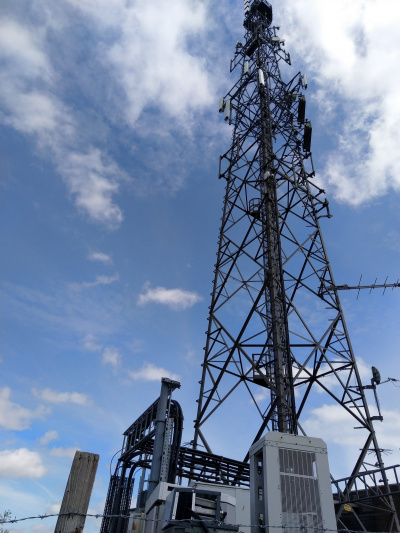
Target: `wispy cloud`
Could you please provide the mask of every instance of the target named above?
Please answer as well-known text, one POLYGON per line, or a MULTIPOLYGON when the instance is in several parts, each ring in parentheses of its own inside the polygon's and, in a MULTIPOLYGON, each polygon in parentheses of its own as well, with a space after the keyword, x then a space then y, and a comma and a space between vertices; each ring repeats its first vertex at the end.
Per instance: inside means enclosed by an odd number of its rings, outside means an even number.
POLYGON ((95 287, 101 285, 109 285, 119 280, 119 274, 117 273, 112 276, 100 275, 96 276, 95 280, 90 282, 75 282, 70 284, 70 289, 76 290, 85 289, 95 287))
POLYGON ((167 306, 173 310, 183 310, 191 307, 203 299, 198 293, 187 291, 177 288, 173 289, 169 289, 162 287, 151 288, 150 284, 148 282, 144 288, 142 293, 139 295, 138 302, 139 305, 145 305, 149 303, 156 303, 167 306))
POLYGON ((271 392, 269 390, 265 389, 263 389, 263 390, 254 394, 254 398, 256 402, 261 402, 265 400, 270 397, 271 392))
POLYGON ((372 371, 371 366, 364 361, 361 357, 357 357, 356 362, 358 371, 362 380, 366 381, 371 379, 372 377, 372 371))
POLYGON ((120 365, 121 361, 121 355, 118 349, 116 348, 110 347, 106 347, 108 348, 105 348, 102 354, 102 360, 103 364, 110 365, 116 368, 120 365))
POLYGON ((7 306, 9 315, 18 321, 24 320, 28 323, 46 325, 47 331, 56 331, 63 334, 72 332, 82 338, 83 348, 89 349, 90 343, 93 351, 100 351, 104 345, 103 337, 121 331, 121 328, 125 327, 126 319, 132 304, 131 300, 126 300, 122 294, 114 291, 80 290, 71 290, 70 285, 49 288, 46 292, 4 282, 2 293, 3 305, 7 306))
POLYGON ((144 363, 140 369, 136 371, 128 371, 129 376, 134 380, 143 381, 160 381, 162 377, 167 377, 174 380, 178 381, 180 380, 180 376, 161 367, 158 367, 151 363, 144 363))
POLYGON ((79 210, 88 215, 91 220, 101 223, 112 229, 119 226, 123 218, 122 212, 113 199, 118 192, 120 181, 128 177, 107 154, 87 144, 81 149, 82 142, 79 125, 73 116, 73 112, 59 97, 58 77, 54 71, 47 53, 46 29, 23 25, 16 21, 4 18, 1 41, 2 52, 6 59, 3 69, 3 122, 22 133, 33 137, 44 154, 54 162, 79 210))
POLYGON ((42 478, 46 473, 46 469, 39 454, 26 448, 21 448, 14 450, 8 450, 0 451, 0 476, 6 478, 42 478))
POLYGON ((96 261, 101 262, 105 264, 111 264, 113 263, 112 258, 111 256, 105 253, 98 251, 91 251, 88 255, 88 259, 92 261, 96 261))
POLYGON ((400 72, 397 66, 400 60, 399 48, 392 46, 397 38, 400 21, 400 10, 390 10, 392 16, 386 16, 391 4, 360 0, 349 3, 344 0, 335 3, 304 0, 300 2, 287 2, 282 5, 288 48, 294 54, 299 54, 299 59, 306 62, 309 75, 318 85, 317 102, 327 130, 331 132, 336 146, 326 156, 324 170, 321 177, 328 189, 332 190, 338 200, 357 205, 382 195, 391 189, 400 190, 400 160, 398 156, 398 135, 400 120, 400 96, 397 88, 400 82, 400 72))
POLYGON ((4 18, 1 38, 2 48, 2 54, 5 61, 17 59, 17 63, 12 62, 9 66, 10 72, 15 75, 15 70, 18 70, 18 75, 27 79, 42 77, 46 82, 53 81, 54 77, 54 73, 45 51, 45 41, 43 32, 31 32, 29 28, 24 27, 15 21, 4 18))
POLYGON ((206 59, 207 52, 216 48, 209 46, 210 26, 207 3, 172 0, 167 3, 127 3, 119 1, 107 3, 99 10, 96 1, 78 2, 70 0, 74 7, 74 22, 67 2, 35 6, 35 14, 43 12, 44 16, 35 18, 35 22, 29 17, 10 18, 11 8, 3 18, 1 43, 3 59, 2 96, 4 107, 3 123, 34 139, 41 150, 42 156, 54 164, 78 210, 91 220, 112 229, 119 227, 123 220, 123 212, 117 200, 123 186, 130 183, 138 194, 157 191, 170 194, 182 187, 186 176, 185 164, 179 172, 171 164, 171 158, 179 158, 182 147, 177 138, 184 128, 187 141, 199 120, 193 121, 194 113, 199 118, 215 101, 216 82, 212 62, 206 59), (115 137, 115 124, 140 137, 151 135, 154 144, 155 137, 160 138, 155 159, 149 152, 140 174, 131 162, 127 173, 110 154, 112 147, 108 140, 115 137), (90 55, 85 49, 86 65, 69 28, 78 19, 87 30, 87 38, 91 44, 90 55), (63 42, 63 62, 59 61, 58 47, 63 42), (148 175, 157 181, 157 187, 149 186, 148 175), (77 92, 85 99, 85 106, 79 106, 77 92), (196 47, 191 46, 192 38, 196 38, 196 47), (70 85, 76 89, 69 94, 70 85), (131 176, 132 170, 140 176, 131 176), (79 60, 80 68, 74 68, 79 60))
POLYGON ((78 452, 79 448, 73 447, 54 447, 50 450, 49 454, 55 457, 64 457, 73 459, 75 455, 75 454, 77 450, 78 452))
MULTIPOLYGON (((351 446, 357 449, 360 444, 360 434, 354 431, 354 419, 341 405, 329 405, 325 404, 317 408, 311 409, 309 417, 305 420, 303 424, 308 434, 312 436, 321 435, 325 441, 334 443, 343 446, 351 446), (340 426, 340 431, 336 430, 340 426)), ((384 420, 376 428, 380 445, 385 448, 392 449, 398 448, 398 444, 400 437, 400 414, 398 410, 383 410, 382 413, 384 420)), ((372 406, 371 411, 375 411, 372 406)))
POLYGON ((87 334, 83 340, 82 343, 85 350, 93 352, 97 352, 101 350, 102 349, 102 345, 96 342, 95 336, 91 334, 87 334))
POLYGON ((39 443, 42 445, 46 445, 55 440, 57 440, 59 439, 59 435, 57 431, 55 430, 49 430, 40 438, 39 439, 39 443))
POLYGON ((35 396, 50 403, 70 403, 82 405, 87 405, 90 400, 89 396, 83 393, 73 392, 60 392, 47 388, 40 390, 33 388, 32 392, 35 396))
POLYGON ((39 418, 42 419, 49 414, 49 409, 42 406, 32 410, 33 409, 26 408, 10 400, 11 392, 10 388, 6 387, 0 389, 0 426, 1 426, 8 430, 24 430, 30 427, 32 420, 39 418))
POLYGON ((57 168, 65 180, 79 210, 87 214, 91 219, 103 223, 113 230, 121 224, 123 218, 122 209, 113 201, 113 197, 119 192, 120 181, 127 178, 125 174, 111 158, 96 148, 89 148, 86 153, 78 152, 72 150, 58 158, 57 168))
MULTIPOLYGON (((232 8, 229 13, 217 3, 171 0, 167 2, 125 2, 117 0, 103 4, 100 11, 96 1, 67 0, 56 3, 35 4, 35 24, 30 17, 19 17, 18 27, 25 31, 44 59, 51 76, 43 83, 31 72, 29 79, 32 87, 40 89, 41 96, 49 96, 56 109, 62 110, 56 126, 42 143, 42 155, 56 164, 77 207, 91 219, 113 229, 119 226, 122 212, 118 195, 128 191, 137 195, 162 194, 171 195, 183 187, 199 153, 199 133, 207 150, 218 142, 213 121, 215 106, 228 73, 222 49, 229 46, 224 40, 225 32, 218 28, 216 21, 226 30, 227 19, 233 23, 232 8), (115 189, 100 192, 107 209, 103 210, 86 195, 93 173, 87 173, 87 156, 100 149, 104 162, 104 173, 99 174, 115 189), (78 191, 74 193, 76 180, 70 177, 71 156, 80 154, 78 170, 78 191), (125 161, 113 172, 119 159, 113 150, 117 143, 123 147, 125 161), (85 27, 85 42, 82 49, 75 27, 85 27), (62 46, 62 60, 57 50, 62 46), (42 36, 36 43, 35 34, 42 36)), ((12 116, 18 113, 18 106, 14 104, 7 114, 12 116)), ((224 129, 222 135, 230 136, 229 129, 219 124, 224 129)), ((19 46, 13 55, 22 53, 19 46)), ((95 191, 102 185, 96 181, 95 191)), ((24 113, 19 116, 24 122, 24 113)))
POLYGON ((87 16, 96 21, 100 30, 118 28, 118 35, 102 59, 109 68, 113 78, 120 86, 124 113, 132 126, 147 107, 155 107, 177 120, 183 121, 188 113, 211 105, 213 101, 211 72, 206 68, 206 62, 199 49, 188 46, 188 39, 196 37, 198 46, 207 44, 207 34, 210 26, 207 16, 207 5, 202 2, 188 2, 184 0, 171 0, 166 4, 162 2, 129 3, 115 2, 109 3, 100 11, 96 2, 79 2, 69 0, 87 16), (154 32, 155 25, 159 31, 154 32), (143 62, 144 55, 148 59, 143 62))

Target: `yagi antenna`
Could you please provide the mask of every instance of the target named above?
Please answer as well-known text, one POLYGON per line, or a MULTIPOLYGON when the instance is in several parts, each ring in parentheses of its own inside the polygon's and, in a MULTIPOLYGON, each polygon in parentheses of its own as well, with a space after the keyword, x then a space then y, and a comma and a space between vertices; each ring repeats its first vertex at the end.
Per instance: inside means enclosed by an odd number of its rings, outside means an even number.
POLYGON ((383 284, 377 284, 377 277, 373 284, 365 285, 361 285, 362 274, 361 276, 358 285, 352 286, 346 284, 340 285, 333 285, 329 287, 329 289, 344 290, 357 290, 357 300, 361 289, 369 289, 369 294, 374 289, 383 288, 383 294, 385 294, 386 289, 391 288, 393 289, 400 286, 400 282, 399 278, 395 283, 387 283, 388 275, 383 284))

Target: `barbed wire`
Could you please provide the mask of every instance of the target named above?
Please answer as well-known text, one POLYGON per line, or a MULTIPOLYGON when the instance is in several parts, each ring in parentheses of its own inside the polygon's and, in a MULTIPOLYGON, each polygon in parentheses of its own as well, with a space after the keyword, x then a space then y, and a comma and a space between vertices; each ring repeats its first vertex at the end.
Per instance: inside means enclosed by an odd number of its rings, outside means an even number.
MULTIPOLYGON (((337 533, 366 533, 362 530, 340 529, 338 528, 334 529, 295 525, 286 525, 252 524, 228 524, 224 522, 219 522, 221 525, 251 528, 258 527, 265 529, 270 528, 285 530, 289 529, 305 531, 306 530, 314 530, 314 532, 337 533)), ((130 514, 97 514, 72 512, 48 514, 21 518, 7 519, 0 519, 0 525, 7 524, 12 524, 28 520, 37 519, 42 519, 53 517, 61 517, 65 516, 70 517, 76 516, 97 518, 131 518, 134 516, 130 514)), ((152 519, 143 517, 136 517, 137 520, 142 520, 145 522, 167 522, 163 519, 152 519)), ((201 520, 207 525, 215 524, 216 520, 205 519, 201 520)), ((173 520, 174 523, 180 522, 183 523, 187 523, 190 519, 182 519, 180 520, 173 520)), ((371 531, 367 533, 386 533, 381 531, 371 531)))

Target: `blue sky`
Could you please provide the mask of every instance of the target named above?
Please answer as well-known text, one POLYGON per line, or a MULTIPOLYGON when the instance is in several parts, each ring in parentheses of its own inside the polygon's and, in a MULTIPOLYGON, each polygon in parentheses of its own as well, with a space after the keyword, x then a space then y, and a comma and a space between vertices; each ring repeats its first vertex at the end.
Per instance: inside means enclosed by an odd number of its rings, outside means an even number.
MULTIPOLYGON (((182 388, 173 395, 183 406, 185 418, 184 442, 192 439, 196 405, 224 186, 217 178, 218 156, 228 148, 231 132, 218 113, 218 100, 232 85, 228 66, 237 40, 243 39, 242 1, 190 0, 148 1, 99 0, 19 1, 3 0, 1 42, 2 311, 1 400, 1 505, 19 518, 58 511, 75 449, 101 454, 90 510, 102 512, 108 485, 110 459, 121 447, 123 430, 158 396, 161 375, 181 380, 182 388)), ((340 1, 292 0, 273 3, 275 21, 294 65, 282 74, 288 80, 301 69, 308 77, 307 114, 314 126, 312 147, 318 182, 326 189, 333 218, 323 223, 324 237, 337 284, 357 284, 362 273, 364 283, 395 281, 399 278, 400 105, 398 32, 400 13, 394 0, 340 1)), ((340 294, 362 378, 369 383, 371 364, 379 368, 383 378, 399 378, 399 294, 395 290, 340 294)), ((328 441, 332 471, 337 475, 347 475, 360 446, 340 413, 318 398, 307 414, 308 433, 328 441)), ((378 390, 385 421, 376 425, 381 447, 392 450, 386 464, 399 464, 400 421, 399 389, 386 382, 378 390)), ((232 440, 216 430, 213 445, 215 452, 241 459, 248 444, 245 431, 232 440)), ((11 531, 45 533, 55 528, 49 519, 21 523, 11 531)), ((234 433, 236 418, 248 413, 247 398, 230 407, 226 431, 234 433)), ((97 531, 101 521, 87 521, 86 531, 97 531)))

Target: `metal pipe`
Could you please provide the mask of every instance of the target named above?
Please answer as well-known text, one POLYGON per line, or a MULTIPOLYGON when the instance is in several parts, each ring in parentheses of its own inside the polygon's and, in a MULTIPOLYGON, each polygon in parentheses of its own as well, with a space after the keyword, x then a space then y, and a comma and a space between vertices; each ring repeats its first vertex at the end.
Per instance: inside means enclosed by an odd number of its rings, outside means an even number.
POLYGON ((155 424, 155 431, 153 455, 152 464, 149 479, 147 499, 150 496, 160 481, 161 465, 164 441, 166 417, 168 402, 171 390, 180 386, 180 384, 167 378, 161 378, 161 388, 160 397, 158 403, 155 424))

